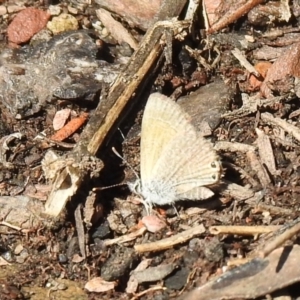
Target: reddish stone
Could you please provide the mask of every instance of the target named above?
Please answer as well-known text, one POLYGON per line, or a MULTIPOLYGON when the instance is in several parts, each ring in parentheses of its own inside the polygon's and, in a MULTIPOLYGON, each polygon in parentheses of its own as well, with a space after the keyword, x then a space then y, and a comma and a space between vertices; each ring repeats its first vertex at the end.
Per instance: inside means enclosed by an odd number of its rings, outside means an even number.
POLYGON ((10 24, 7 29, 7 33, 9 42, 17 44, 23 43, 28 41, 35 34, 45 27, 50 17, 50 15, 46 12, 38 9, 32 8, 26 8, 17 14, 16 16, 10 24))

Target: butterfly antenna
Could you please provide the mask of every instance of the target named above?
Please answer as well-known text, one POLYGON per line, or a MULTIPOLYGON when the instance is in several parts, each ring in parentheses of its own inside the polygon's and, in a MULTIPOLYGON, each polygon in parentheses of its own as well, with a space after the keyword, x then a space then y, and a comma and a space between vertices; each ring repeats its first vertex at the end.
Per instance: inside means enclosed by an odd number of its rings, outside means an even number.
POLYGON ((124 185, 126 185, 126 183, 118 183, 120 184, 109 185, 111 186, 99 187, 95 187, 91 190, 94 192, 101 191, 103 190, 112 188, 124 185))
MULTIPOLYGON (((124 141, 125 139, 125 137, 123 133, 119 127, 118 130, 120 132, 121 136, 123 139, 124 141)), ((119 155, 119 157, 120 157, 120 156, 119 155)))
POLYGON ((133 168, 124 157, 119 154, 115 148, 116 147, 112 147, 112 150, 116 156, 117 156, 131 169, 138 180, 140 180, 140 178, 136 171, 133 168))

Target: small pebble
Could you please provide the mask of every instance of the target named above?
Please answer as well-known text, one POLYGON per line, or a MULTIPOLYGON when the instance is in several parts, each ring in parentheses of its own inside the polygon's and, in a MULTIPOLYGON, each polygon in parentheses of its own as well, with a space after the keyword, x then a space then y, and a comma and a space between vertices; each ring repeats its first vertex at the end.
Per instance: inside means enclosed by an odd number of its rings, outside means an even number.
POLYGON ((64 264, 68 262, 68 259, 66 255, 61 253, 58 255, 58 259, 59 263, 60 263, 64 264))
POLYGON ((58 16, 61 12, 62 10, 60 6, 55 5, 51 5, 48 7, 48 11, 51 16, 55 16, 53 15, 58 16))
POLYGON ((75 8, 71 6, 68 6, 68 9, 69 13, 76 15, 78 14, 78 9, 75 8))
POLYGON ((13 253, 11 251, 7 251, 1 254, 2 258, 6 260, 8 262, 13 262, 13 253))
POLYGON ((2 16, 6 14, 7 14, 7 8, 4 6, 0 6, 0 15, 2 16))

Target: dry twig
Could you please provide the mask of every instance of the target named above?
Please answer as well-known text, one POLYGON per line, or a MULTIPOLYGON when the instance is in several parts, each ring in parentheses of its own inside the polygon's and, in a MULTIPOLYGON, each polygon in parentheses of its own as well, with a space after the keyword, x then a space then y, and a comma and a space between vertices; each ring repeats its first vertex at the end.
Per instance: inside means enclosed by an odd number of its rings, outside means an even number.
POLYGON ((261 115, 261 119, 267 123, 269 123, 273 125, 278 126, 285 130, 285 131, 293 136, 299 143, 300 141, 300 129, 295 126, 282 119, 278 118, 275 118, 272 114, 268 113, 264 113, 262 114, 261 115))
POLYGON ((120 244, 131 241, 135 239, 139 236, 143 235, 143 233, 147 230, 144 226, 139 229, 126 235, 120 236, 120 237, 108 240, 105 240, 104 243, 105 246, 109 246, 115 244, 120 244))
POLYGON ((192 238, 205 232, 205 228, 204 228, 203 224, 197 226, 187 230, 165 239, 160 240, 155 242, 137 245, 134 246, 135 250, 140 253, 149 252, 159 251, 163 250, 168 249, 178 244, 184 243, 192 238))
POLYGON ((259 251, 259 256, 263 258, 267 256, 273 251, 283 245, 286 241, 290 239, 300 232, 300 222, 299 222, 296 224, 291 228, 285 231, 285 232, 278 236, 272 241, 266 245, 263 249, 264 250, 259 251))
POLYGON ((242 235, 243 236, 248 235, 257 236, 258 234, 269 233, 274 231, 277 230, 283 226, 211 226, 209 229, 210 233, 215 235, 222 234, 242 235))
POLYGON ((234 11, 229 14, 224 14, 224 16, 220 19, 219 19, 217 23, 213 24, 212 27, 207 30, 208 33, 211 34, 219 30, 236 21, 241 17, 246 14, 253 8, 257 5, 265 1, 261 0, 249 0, 243 5, 234 11))
POLYGON ((238 59, 240 63, 250 74, 254 74, 257 78, 261 77, 261 74, 255 69, 253 65, 250 64, 250 63, 246 58, 242 52, 237 48, 235 48, 235 49, 231 51, 234 56, 238 59))

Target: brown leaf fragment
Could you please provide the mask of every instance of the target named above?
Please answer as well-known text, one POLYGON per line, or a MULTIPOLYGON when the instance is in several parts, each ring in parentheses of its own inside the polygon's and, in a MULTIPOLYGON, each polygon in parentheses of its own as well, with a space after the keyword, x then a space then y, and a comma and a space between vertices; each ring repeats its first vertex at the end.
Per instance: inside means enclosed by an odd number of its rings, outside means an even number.
POLYGON ((130 45, 131 48, 135 50, 138 48, 138 44, 128 30, 119 22, 114 19, 109 12, 104 9, 99 9, 95 11, 97 16, 110 33, 112 37, 116 39, 119 44, 125 42, 130 45))
POLYGON ((298 42, 289 47, 273 64, 268 71, 267 75, 264 81, 261 86, 261 92, 264 97, 268 98, 272 96, 272 92, 269 86, 276 81, 288 79, 291 76, 300 77, 300 42, 298 42))
POLYGON ((135 0, 96 0, 96 3, 100 5, 100 7, 104 8, 121 16, 131 25, 136 26, 144 30, 148 28, 152 22, 153 18, 158 11, 160 6, 163 1, 161 0, 152 0, 154 1, 142 0, 137 1, 135 0))
POLYGON ((176 265, 171 263, 172 264, 168 264, 160 265, 155 267, 151 267, 145 270, 139 271, 133 273, 134 278, 138 281, 138 283, 159 281, 163 279, 172 272, 176 267, 176 265))
POLYGON ((263 2, 263 0, 254 0, 232 1, 214 1, 215 3, 214 7, 207 9, 207 7, 211 7, 211 0, 207 0, 203 2, 205 6, 208 11, 209 20, 211 27, 207 28, 209 33, 213 33, 223 28, 236 21, 241 17, 246 14, 254 7, 259 4, 263 2))
POLYGON ((253 91, 259 90, 260 86, 261 86, 262 82, 266 76, 268 71, 272 64, 270 62, 264 61, 260 61, 262 62, 258 62, 254 67, 258 72, 261 75, 258 77, 253 74, 250 75, 249 80, 250 89, 253 91))
POLYGON ((285 53, 286 49, 290 48, 288 47, 290 46, 283 47, 277 48, 279 47, 273 47, 266 45, 261 46, 263 47, 254 50, 253 53, 253 58, 259 60, 265 60, 272 61, 276 59, 285 53))
POLYGON ((19 12, 10 24, 7 29, 8 40, 13 43, 18 44, 26 42, 35 34, 45 27, 50 16, 47 12, 31 7, 29 7, 19 12))
POLYGON ((115 282, 109 282, 104 280, 100 277, 96 277, 92 279, 85 284, 85 289, 89 291, 90 292, 97 292, 95 293, 105 292, 114 289, 115 285, 115 282))
POLYGON ((23 193, 24 196, 26 196, 37 199, 42 201, 46 201, 49 193, 50 193, 51 189, 51 185, 39 184, 34 185, 32 184, 28 184, 25 189, 23 193))
POLYGON ((154 215, 151 215, 143 217, 142 221, 145 226, 146 227, 148 231, 153 233, 157 232, 161 230, 165 227, 166 227, 166 223, 158 217, 154 215))
POLYGON ((253 190, 243 186, 223 180, 223 181, 226 185, 226 188, 220 193, 224 196, 231 197, 239 201, 251 198, 254 194, 253 190))
POLYGON ((67 108, 57 111, 54 117, 53 122, 53 128, 54 130, 58 130, 62 128, 65 124, 71 113, 71 109, 67 108))

